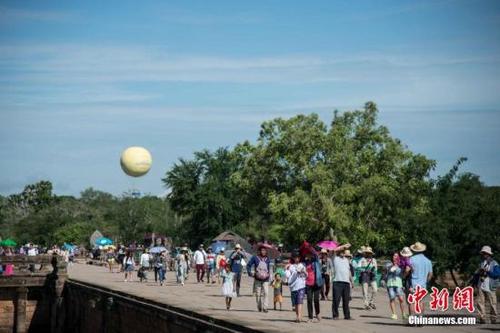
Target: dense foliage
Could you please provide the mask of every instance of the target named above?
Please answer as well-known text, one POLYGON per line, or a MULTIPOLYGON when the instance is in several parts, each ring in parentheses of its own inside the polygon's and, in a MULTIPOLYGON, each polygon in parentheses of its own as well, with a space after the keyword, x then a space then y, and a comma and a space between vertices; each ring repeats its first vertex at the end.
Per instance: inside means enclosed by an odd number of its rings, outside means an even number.
POLYGON ((119 198, 90 188, 82 192, 80 198, 54 195, 49 181, 28 185, 22 193, 0 198, 0 237, 13 237, 20 242, 32 241, 46 245, 64 242, 86 243, 94 229, 123 242, 141 239, 145 232, 167 233, 177 242, 186 241, 193 245, 209 240, 222 231, 231 229, 249 238, 283 242, 289 246, 295 246, 304 239, 314 242, 326 238, 332 228, 341 242, 349 241, 356 246, 369 244, 382 256, 418 240, 428 244, 428 251, 439 272, 455 270, 470 272, 478 260, 477 252, 484 243, 492 246, 494 251, 499 251, 500 209, 500 188, 484 186, 477 175, 459 173, 459 165, 466 161, 462 157, 449 173, 436 179, 429 177, 436 162, 410 150, 396 138, 392 137, 387 128, 377 123, 378 111, 375 104, 368 102, 362 110, 334 114, 330 124, 325 124, 316 114, 295 116, 289 119, 278 118, 263 123, 256 143, 245 142, 211 152, 206 150, 195 153, 192 159, 181 159, 167 172, 163 181, 170 193, 166 199, 148 196, 139 199, 126 195, 119 198))

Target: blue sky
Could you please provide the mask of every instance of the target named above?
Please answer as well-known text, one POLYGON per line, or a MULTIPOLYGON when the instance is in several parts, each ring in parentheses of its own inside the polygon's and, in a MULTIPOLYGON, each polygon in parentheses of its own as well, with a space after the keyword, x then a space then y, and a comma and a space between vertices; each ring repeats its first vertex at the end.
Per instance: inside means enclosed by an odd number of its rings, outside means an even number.
POLYGON ((190 157, 195 150, 232 145, 246 139, 255 140, 261 122, 274 117, 316 112, 328 122, 334 109, 347 110, 360 107, 369 99, 379 104, 381 121, 412 150, 438 160, 436 175, 446 172, 461 155, 470 159, 462 170, 477 173, 486 184, 500 186, 500 1, 209 1, 121 1, 0 1, 0 180, 0 195, 20 192, 25 184, 42 179, 51 179, 58 194, 76 194, 90 186, 117 194, 135 187, 146 193, 161 194, 165 192, 160 179, 179 157, 190 157), (151 173, 132 181, 121 172, 119 158, 121 151, 129 145, 142 145, 152 152, 154 161, 151 173))

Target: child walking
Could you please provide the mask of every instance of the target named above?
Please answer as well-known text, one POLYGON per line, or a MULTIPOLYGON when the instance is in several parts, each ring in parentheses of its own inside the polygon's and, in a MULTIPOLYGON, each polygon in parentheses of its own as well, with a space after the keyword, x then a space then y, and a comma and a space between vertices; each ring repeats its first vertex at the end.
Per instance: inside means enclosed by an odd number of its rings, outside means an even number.
POLYGON ((221 271, 221 276, 223 280, 222 289, 222 295, 225 296, 226 308, 228 310, 230 310, 232 298, 237 296, 236 295, 236 294, 233 287, 234 272, 231 271, 231 266, 229 265, 225 265, 224 270, 221 271))
POLYGON ((274 275, 274 279, 271 284, 271 287, 273 287, 274 293, 274 310, 277 310, 277 305, 279 302, 279 308, 281 312, 282 308, 282 304, 283 300, 282 291, 282 283, 281 276, 278 272, 274 275))
POLYGON ((292 307, 294 307, 296 315, 296 322, 299 323, 301 322, 302 314, 302 307, 303 301, 305 294, 307 273, 306 268, 301 262, 301 257, 299 251, 294 251, 292 258, 292 263, 287 265, 286 270, 286 275, 291 292, 292 307))

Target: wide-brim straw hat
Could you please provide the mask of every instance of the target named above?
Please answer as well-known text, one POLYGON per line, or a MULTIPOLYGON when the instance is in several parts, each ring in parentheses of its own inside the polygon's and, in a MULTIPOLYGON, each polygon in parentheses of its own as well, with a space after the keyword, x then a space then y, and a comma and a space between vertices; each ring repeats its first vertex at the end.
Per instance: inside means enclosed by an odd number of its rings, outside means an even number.
POLYGON ((492 250, 490 246, 485 245, 485 246, 482 247, 480 252, 481 254, 485 253, 486 254, 493 255, 492 250))
POLYGON ((370 246, 366 246, 365 248, 364 246, 363 253, 368 253, 373 255, 374 253, 371 247, 370 246))
POLYGON ((400 254, 401 256, 406 257, 411 257, 413 253, 412 252, 409 247, 405 247, 401 250, 400 254))
POLYGON ((343 252, 345 257, 352 257, 352 255, 349 249, 345 249, 347 250, 343 250, 345 251, 343 252))
POLYGON ((235 247, 235 249, 241 249, 241 245, 240 244, 236 244, 235 247))
POLYGON ((323 249, 325 248, 321 249, 321 253, 326 253, 324 254, 328 253, 327 249, 323 249))
POLYGON ((417 242, 410 246, 411 251, 416 252, 424 252, 426 249, 426 245, 420 242, 417 242))

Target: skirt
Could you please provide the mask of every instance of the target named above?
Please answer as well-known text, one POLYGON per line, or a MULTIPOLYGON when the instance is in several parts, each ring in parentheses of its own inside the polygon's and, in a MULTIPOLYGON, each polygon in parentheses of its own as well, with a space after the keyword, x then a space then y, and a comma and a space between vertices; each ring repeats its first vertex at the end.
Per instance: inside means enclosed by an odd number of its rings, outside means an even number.
POLYGON ((233 283, 228 283, 224 282, 222 286, 222 295, 226 297, 236 297, 236 294, 233 289, 233 283))

